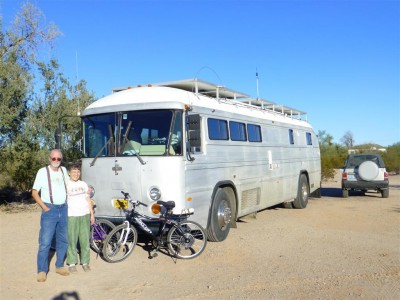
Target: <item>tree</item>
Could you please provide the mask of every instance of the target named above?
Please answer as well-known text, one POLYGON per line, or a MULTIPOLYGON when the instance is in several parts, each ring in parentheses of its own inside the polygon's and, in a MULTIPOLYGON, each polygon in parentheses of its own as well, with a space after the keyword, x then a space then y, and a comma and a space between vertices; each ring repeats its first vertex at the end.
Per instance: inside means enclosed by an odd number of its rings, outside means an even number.
POLYGON ((318 133, 318 138, 320 145, 327 145, 331 146, 333 142, 333 137, 324 130, 319 130, 318 133))
MULTIPOLYGON (((4 32, 2 27, 0 38, 0 51, 2 58, 0 65, 0 146, 0 192, 5 189, 10 190, 27 190, 31 188, 37 169, 46 163, 49 150, 55 146, 55 131, 65 115, 77 114, 78 103, 84 108, 94 100, 93 94, 86 89, 86 82, 82 80, 76 86, 72 86, 60 71, 58 61, 54 58, 47 61, 40 60, 39 54, 46 47, 52 47, 56 38, 60 33, 54 24, 47 25, 43 23, 44 17, 42 12, 30 3, 22 4, 21 12, 18 13, 12 26, 4 32)), ((74 120, 70 119, 63 124, 66 135, 65 149, 73 149, 67 152, 71 157, 78 158, 77 146, 80 130, 80 123, 78 119, 74 120)))
POLYGON ((58 124, 61 131, 62 136, 60 138, 62 148, 64 152, 64 157, 70 161, 75 161, 81 157, 81 140, 82 136, 81 129, 82 129, 80 119, 70 116, 75 116, 80 115, 81 111, 90 104, 96 100, 93 93, 88 91, 86 85, 86 81, 82 80, 77 85, 72 88, 72 100, 71 100, 67 110, 64 111, 64 115, 59 119, 58 124))
POLYGON ((4 50, 4 35, 1 35, 2 60, 0 62, 0 133, 0 147, 4 147, 6 144, 11 145, 16 136, 20 133, 20 120, 26 116, 27 108, 27 103, 29 99, 27 96, 30 88, 31 77, 27 69, 19 63, 16 51, 9 50, 6 56, 3 54, 4 50))
POLYGON ((0 38, 0 53, 1 57, 0 68, 0 119, 2 120, 0 124, 0 147, 4 147, 6 144, 11 147, 15 141, 17 135, 21 134, 21 122, 25 119, 27 112, 28 104, 31 99, 31 94, 33 90, 34 69, 38 62, 38 52, 46 46, 52 46, 55 39, 60 33, 56 26, 52 24, 47 25, 43 24, 44 18, 43 13, 30 2, 23 4, 21 10, 15 18, 13 23, 10 28, 3 32, 3 26, 0 18, 1 33, 0 38))
POLYGON ((353 134, 351 131, 347 131, 343 136, 341 139, 341 142, 348 148, 352 148, 354 146, 355 142, 353 134))

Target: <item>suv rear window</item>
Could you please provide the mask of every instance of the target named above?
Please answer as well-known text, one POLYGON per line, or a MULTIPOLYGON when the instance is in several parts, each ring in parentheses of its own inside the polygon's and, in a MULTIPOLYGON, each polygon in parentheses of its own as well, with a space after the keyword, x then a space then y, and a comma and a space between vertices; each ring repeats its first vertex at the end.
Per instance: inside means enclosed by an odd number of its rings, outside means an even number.
POLYGON ((362 162, 367 161, 372 161, 376 163, 379 167, 380 168, 385 168, 384 163, 382 159, 379 155, 367 154, 360 154, 358 155, 349 155, 346 161, 346 167, 354 168, 359 166, 362 162))

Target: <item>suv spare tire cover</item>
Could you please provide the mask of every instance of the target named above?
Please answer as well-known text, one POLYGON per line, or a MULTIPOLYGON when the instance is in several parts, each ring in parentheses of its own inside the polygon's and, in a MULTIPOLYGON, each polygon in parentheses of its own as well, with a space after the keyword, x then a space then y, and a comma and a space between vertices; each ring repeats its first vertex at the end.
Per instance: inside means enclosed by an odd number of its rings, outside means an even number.
POLYGON ((360 164, 358 171, 359 176, 364 180, 369 181, 374 179, 378 176, 379 172, 379 168, 377 164, 375 162, 371 161, 364 161, 364 162, 360 164))

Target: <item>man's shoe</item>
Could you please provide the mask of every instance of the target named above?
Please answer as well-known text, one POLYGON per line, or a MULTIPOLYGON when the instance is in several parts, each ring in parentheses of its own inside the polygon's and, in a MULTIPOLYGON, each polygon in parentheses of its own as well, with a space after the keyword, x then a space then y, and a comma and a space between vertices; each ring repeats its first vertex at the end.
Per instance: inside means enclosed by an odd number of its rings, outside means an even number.
POLYGON ((47 276, 45 272, 39 272, 37 276, 37 281, 40 282, 45 282, 47 278, 47 276))
POLYGON ((56 268, 56 273, 62 275, 62 276, 66 276, 70 275, 69 271, 65 268, 63 267, 61 268, 56 268))
POLYGON ((71 267, 70 265, 68 269, 70 273, 77 273, 77 269, 75 265, 71 265, 71 267))
POLYGON ((82 267, 85 272, 90 272, 91 270, 89 265, 85 264, 86 265, 82 265, 82 267))

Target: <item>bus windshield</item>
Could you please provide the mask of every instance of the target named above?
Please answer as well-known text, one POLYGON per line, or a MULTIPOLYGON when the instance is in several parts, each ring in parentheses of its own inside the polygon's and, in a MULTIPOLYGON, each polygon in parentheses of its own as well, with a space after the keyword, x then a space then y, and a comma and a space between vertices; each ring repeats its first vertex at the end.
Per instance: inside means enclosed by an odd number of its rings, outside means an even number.
POLYGON ((83 117, 84 141, 84 157, 90 158, 122 156, 149 156, 172 155, 182 155, 182 112, 171 110, 146 110, 140 111, 116 112, 83 117))

